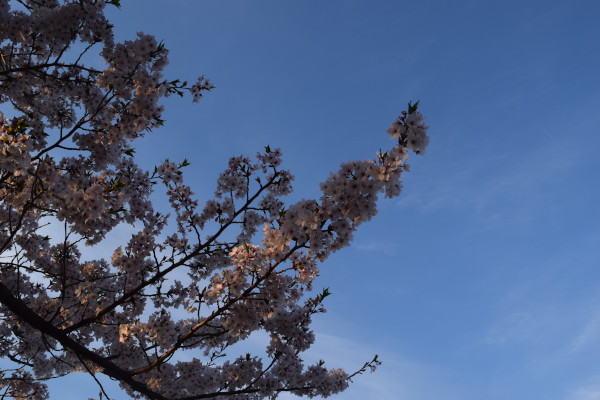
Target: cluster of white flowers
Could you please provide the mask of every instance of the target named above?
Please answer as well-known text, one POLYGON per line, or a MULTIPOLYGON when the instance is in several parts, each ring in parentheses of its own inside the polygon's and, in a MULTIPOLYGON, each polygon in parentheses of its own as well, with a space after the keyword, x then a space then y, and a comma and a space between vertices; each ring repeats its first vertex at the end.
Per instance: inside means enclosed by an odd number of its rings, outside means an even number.
POLYGON ((202 74, 199 78, 196 84, 195 84, 190 88, 190 92, 193 97, 193 102, 199 102, 203 95, 203 91, 209 91, 214 88, 213 84, 206 78, 202 74))
POLYGON ((109 2, 93 0, 22 0, 17 11, 9 0, 0 0, 0 101, 14 117, 0 119, 0 356, 13 362, 15 369, 0 371, 0 390, 6 398, 48 399, 44 380, 74 372, 103 373, 118 381, 130 395, 162 400, 229 397, 235 399, 275 398, 282 390, 311 397, 327 396, 347 388, 351 374, 319 364, 307 366, 299 356, 316 340, 310 328, 312 316, 325 311, 323 304, 327 291, 309 298, 321 262, 332 252, 348 245, 357 226, 375 216, 378 196, 395 197, 401 192, 401 173, 408 170, 408 149, 422 154, 429 143, 422 115, 412 105, 387 130, 399 143, 373 160, 346 162, 320 185, 322 196, 288 205, 281 198, 292 191, 293 174, 281 168, 281 150, 267 147, 253 159, 245 156, 232 157, 225 171, 217 179, 215 196, 201 205, 185 182, 183 169, 188 163, 163 162, 150 174, 134 163, 133 141, 162 124, 162 97, 189 91, 195 101, 214 86, 203 75, 194 86, 162 78, 168 51, 150 35, 140 33, 135 40, 116 43, 103 9, 109 2), (79 245, 100 243, 112 229, 124 221, 138 228, 128 241, 108 253, 107 259, 83 260, 79 245), (249 355, 224 359, 225 352, 234 344, 261 329, 271 337, 264 357, 249 355), (167 232, 169 216, 155 211, 149 198, 154 189, 164 187, 178 228, 167 232), (82 64, 83 55, 96 50, 107 62, 102 71, 82 64), (42 233, 44 224, 59 224, 65 235, 51 239, 42 233), (174 354, 195 353, 191 361, 175 361, 174 354), (175 270, 187 272, 187 280, 175 280, 175 270))
POLYGON ((416 103, 414 106, 409 103, 409 110, 403 112, 393 124, 386 130, 390 135, 392 139, 398 138, 400 143, 409 149, 413 150, 417 154, 423 154, 429 142, 429 138, 427 135, 428 126, 423 123, 424 117, 421 113, 416 111, 417 105, 416 103))

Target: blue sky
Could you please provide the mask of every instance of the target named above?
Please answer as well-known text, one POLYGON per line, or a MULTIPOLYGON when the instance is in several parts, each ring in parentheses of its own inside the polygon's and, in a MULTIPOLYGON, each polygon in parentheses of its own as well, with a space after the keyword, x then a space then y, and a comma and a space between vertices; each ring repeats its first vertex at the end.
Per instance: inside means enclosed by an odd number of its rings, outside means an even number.
POLYGON ((343 161, 368 158, 390 143, 385 130, 410 100, 419 100, 430 127, 431 144, 425 156, 412 158, 412 171, 404 177, 405 190, 398 199, 382 201, 379 215, 359 230, 352 246, 334 255, 323 265, 315 286, 331 288, 327 313, 316 319, 317 342, 306 359, 326 358, 329 366, 352 370, 377 353, 384 363, 375 374, 362 376, 337 399, 478 400, 600 400, 600 157, 600 50, 600 4, 596 1, 355 1, 351 0, 259 1, 123 0, 122 10, 109 10, 119 39, 133 38, 138 30, 153 34, 171 50, 168 76, 192 80, 204 73, 217 87, 198 104, 172 97, 166 103, 166 125, 137 144, 140 162, 149 167, 165 159, 191 161, 186 178, 201 200, 211 197, 216 177, 231 155, 256 153, 266 145, 283 148, 285 164, 296 175, 294 199, 318 197, 318 184, 343 161))

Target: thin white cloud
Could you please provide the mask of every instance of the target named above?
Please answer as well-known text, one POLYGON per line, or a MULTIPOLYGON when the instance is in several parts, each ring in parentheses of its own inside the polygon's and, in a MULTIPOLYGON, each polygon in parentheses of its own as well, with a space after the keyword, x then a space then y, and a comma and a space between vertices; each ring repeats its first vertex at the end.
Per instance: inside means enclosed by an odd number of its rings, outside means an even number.
POLYGON ((579 386, 569 391, 565 399, 566 400, 600 400, 600 377, 595 376, 583 383, 579 386))
MULTIPOLYGON (((456 384, 457 380, 454 372, 437 366, 425 364, 408 358, 400 354, 386 352, 380 355, 382 365, 373 373, 367 373, 355 377, 349 389, 334 397, 346 400, 361 400, 366 399, 389 400, 405 399, 416 400, 438 400, 442 398, 446 400, 465 400, 465 392, 456 384), (436 381, 436 386, 430 383, 436 381)), ((348 373, 359 368, 375 354, 376 350, 373 346, 364 342, 317 332, 315 344, 311 348, 303 357, 308 362, 315 362, 321 359, 326 360, 326 366, 331 368, 344 367, 348 373)), ((280 399, 297 399, 297 397, 287 394, 280 399)))
POLYGON ((584 325, 579 334, 575 338, 569 346, 569 352, 574 353, 581 351, 594 342, 597 342, 600 338, 600 312, 596 312, 584 325))
POLYGON ((382 253, 386 255, 391 256, 395 255, 397 251, 402 246, 396 242, 396 243, 389 241, 369 241, 365 242, 359 242, 354 244, 354 248, 362 251, 382 253))
POLYGON ((560 146, 546 129, 540 133, 540 147, 518 152, 512 147, 501 148, 494 157, 488 154, 484 157, 475 154, 461 160, 453 160, 452 167, 432 172, 426 181, 411 181, 411 189, 402 195, 397 203, 401 206, 413 208, 426 215, 448 209, 464 214, 486 230, 508 225, 521 224, 538 216, 541 204, 548 204, 548 196, 557 191, 555 186, 557 182, 566 177, 585 160, 595 156, 584 146, 576 147, 560 146))
POLYGON ((534 318, 531 313, 522 311, 509 314, 498 321, 489 329, 484 339, 485 343, 493 345, 508 345, 526 342, 531 342, 536 340, 540 329, 539 325, 539 321, 534 318))

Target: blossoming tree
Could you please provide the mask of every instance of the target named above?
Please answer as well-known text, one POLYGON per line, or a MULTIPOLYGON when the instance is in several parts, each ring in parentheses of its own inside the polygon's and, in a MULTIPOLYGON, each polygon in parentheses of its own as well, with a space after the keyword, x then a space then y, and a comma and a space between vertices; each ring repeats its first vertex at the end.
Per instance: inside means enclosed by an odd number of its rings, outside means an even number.
MULTIPOLYGON (((321 263, 330 253, 348 245, 357 226, 375 216, 377 196, 396 197, 401 190, 400 174, 408 170, 407 151, 424 152, 428 139, 422 116, 412 104, 387 130, 396 144, 386 152, 379 152, 374 160, 345 162, 321 184, 322 197, 286 205, 280 198, 291 192, 292 174, 280 168, 281 151, 267 147, 253 159, 245 156, 233 157, 217 181, 215 197, 201 204, 183 181, 182 169, 187 163, 165 162, 149 173, 134 163, 132 142, 162 124, 160 98, 189 91, 196 102, 213 85, 202 76, 195 85, 163 78, 161 71, 167 62, 167 50, 151 36, 139 33, 137 39, 117 44, 102 9, 119 1, 83 0, 0 0, 0 101, 5 115, 0 117, 0 358, 0 397, 5 398, 47 399, 50 395, 43 381, 76 372, 88 372, 95 380, 100 373, 118 381, 130 396, 161 400, 273 398, 284 391, 310 396, 327 396, 345 389, 353 375, 340 369, 326 369, 322 363, 306 366, 300 356, 315 341, 310 326, 312 315, 323 311, 322 303, 328 292, 310 296, 311 284, 321 263), (99 244, 119 223, 130 223, 135 231, 129 242, 96 260, 84 260, 80 246, 99 244), (266 332, 270 340, 263 354, 222 357, 227 349, 257 331, 266 332), (152 190, 165 187, 173 216, 156 212, 149 199, 152 190), (88 53, 99 52, 106 63, 102 69, 84 62, 88 53), (65 232, 59 237, 45 237, 42 227, 59 224, 65 232)), ((378 365, 376 357, 356 373, 378 365)))

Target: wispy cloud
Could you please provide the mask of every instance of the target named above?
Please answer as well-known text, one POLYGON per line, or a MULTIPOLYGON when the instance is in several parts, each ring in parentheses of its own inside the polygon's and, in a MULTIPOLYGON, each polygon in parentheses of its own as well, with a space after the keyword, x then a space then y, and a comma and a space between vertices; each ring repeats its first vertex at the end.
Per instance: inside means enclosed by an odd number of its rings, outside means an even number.
MULTIPOLYGON (((464 394, 457 386, 454 373, 437 366, 430 365, 410 359, 398 353, 387 352, 381 358, 383 363, 373 374, 369 373, 355 377, 349 389, 337 397, 346 400, 358 400, 367 399, 388 400, 407 399, 414 400, 465 399, 464 394), (431 386, 430 382, 437 382, 431 386)), ((359 368, 375 353, 374 347, 364 342, 360 342, 337 336, 317 332, 315 343, 304 357, 307 362, 315 362, 322 358, 327 361, 326 366, 332 368, 343 367, 349 372, 359 368)), ((298 398, 288 394, 281 399, 295 399, 298 398)))
POLYGON ((591 379, 577 387, 569 391, 567 395, 565 400, 600 400, 600 377, 596 376, 591 379))
POLYGON ((495 345, 508 345, 534 341, 540 337, 539 332, 541 328, 539 319, 534 318, 530 312, 514 312, 507 315, 495 322, 486 334, 484 339, 485 343, 495 345))
POLYGON ((501 148, 493 157, 488 154, 484 157, 474 154, 459 160, 439 160, 438 162, 449 163, 450 167, 437 170, 433 179, 411 183, 411 189, 398 200, 400 206, 413 208, 424 214, 450 210, 466 216, 480 225, 484 230, 524 222, 535 218, 539 213, 540 205, 551 206, 548 196, 559 191, 557 183, 567 177, 586 159, 593 155, 585 147, 561 146, 546 129, 540 132, 540 147, 517 151, 511 147, 501 148))
POLYGON ((355 248, 362 251, 382 253, 389 256, 395 255, 397 251, 401 246, 398 242, 384 241, 368 241, 364 242, 359 242, 353 245, 355 248))
POLYGON ((583 326, 582 328, 568 347, 568 348, 571 353, 575 353, 581 351, 591 344, 600 340, 600 312, 596 311, 583 326))

